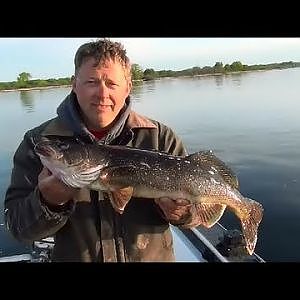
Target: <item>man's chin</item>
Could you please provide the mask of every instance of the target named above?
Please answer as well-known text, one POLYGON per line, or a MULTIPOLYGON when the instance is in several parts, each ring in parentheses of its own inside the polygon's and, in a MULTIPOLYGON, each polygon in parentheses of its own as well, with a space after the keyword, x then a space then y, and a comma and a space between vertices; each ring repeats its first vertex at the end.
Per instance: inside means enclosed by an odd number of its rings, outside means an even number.
POLYGON ((114 115, 108 117, 106 114, 106 116, 102 116, 98 114, 98 118, 97 123, 99 127, 100 128, 102 129, 110 126, 113 122, 115 118, 115 116, 112 116, 114 115))

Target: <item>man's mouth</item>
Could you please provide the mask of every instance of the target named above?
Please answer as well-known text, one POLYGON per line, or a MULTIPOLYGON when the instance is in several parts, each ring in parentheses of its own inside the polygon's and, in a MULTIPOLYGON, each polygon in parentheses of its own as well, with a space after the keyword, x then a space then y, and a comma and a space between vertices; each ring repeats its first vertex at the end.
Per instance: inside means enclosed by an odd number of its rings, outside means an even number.
POLYGON ((98 104, 97 106, 96 104, 97 111, 101 111, 99 112, 104 111, 112 110, 112 105, 106 105, 98 104))

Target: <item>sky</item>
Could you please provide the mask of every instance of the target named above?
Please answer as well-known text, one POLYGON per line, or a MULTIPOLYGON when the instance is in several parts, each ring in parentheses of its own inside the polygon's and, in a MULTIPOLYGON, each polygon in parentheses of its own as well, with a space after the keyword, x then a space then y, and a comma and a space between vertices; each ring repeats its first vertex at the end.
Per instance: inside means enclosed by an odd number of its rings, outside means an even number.
MULTIPOLYGON (((200 67, 209 66, 213 66, 217 62, 229 63, 230 64, 234 61, 240 61, 244 64, 250 65, 255 64, 264 64, 276 62, 291 61, 295 61, 300 62, 300 38, 119 38, 115 37, 110 40, 121 42, 124 45, 131 62, 139 64, 144 71, 147 68, 152 68, 156 70, 180 70, 196 66, 200 67)), ((97 38, 92 37, 90 38, 0 38, 0 82, 16 80, 19 73, 24 72, 30 73, 33 79, 44 79, 64 77, 69 77, 73 74, 74 70, 73 58, 78 47, 83 43, 95 40, 97 38)))

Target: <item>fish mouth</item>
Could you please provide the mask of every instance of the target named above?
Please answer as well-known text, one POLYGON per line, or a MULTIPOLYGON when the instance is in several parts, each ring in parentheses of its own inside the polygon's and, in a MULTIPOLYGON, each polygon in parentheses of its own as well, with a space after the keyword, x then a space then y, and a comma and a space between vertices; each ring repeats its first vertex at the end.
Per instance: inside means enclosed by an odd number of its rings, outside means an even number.
POLYGON ((56 151, 50 146, 45 144, 46 143, 37 143, 34 149, 37 154, 42 157, 47 158, 54 158, 59 159, 62 157, 62 153, 61 155, 58 155, 56 151))

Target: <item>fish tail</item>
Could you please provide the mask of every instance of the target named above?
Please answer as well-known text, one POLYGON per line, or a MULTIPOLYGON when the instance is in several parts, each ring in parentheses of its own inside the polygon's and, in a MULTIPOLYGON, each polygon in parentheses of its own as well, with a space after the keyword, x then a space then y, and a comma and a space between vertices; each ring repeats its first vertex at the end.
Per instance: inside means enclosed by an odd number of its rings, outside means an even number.
POLYGON ((256 245, 257 239, 257 235, 258 227, 262 219, 263 215, 263 208, 261 204, 251 199, 247 198, 245 199, 249 201, 246 207, 242 214, 241 219, 241 223, 244 236, 245 237, 246 247, 249 254, 252 255, 254 251, 256 245))

